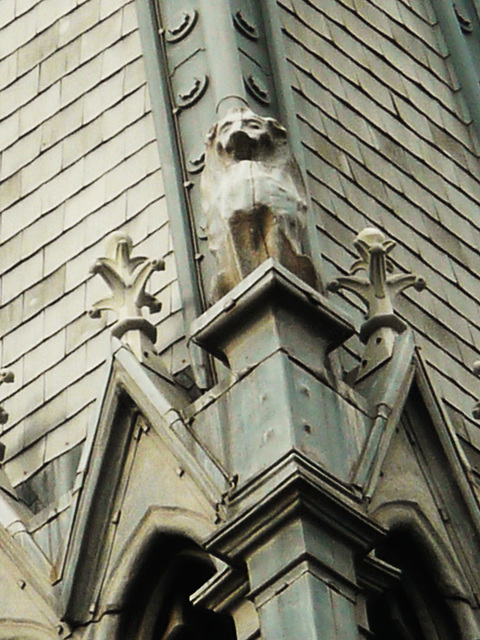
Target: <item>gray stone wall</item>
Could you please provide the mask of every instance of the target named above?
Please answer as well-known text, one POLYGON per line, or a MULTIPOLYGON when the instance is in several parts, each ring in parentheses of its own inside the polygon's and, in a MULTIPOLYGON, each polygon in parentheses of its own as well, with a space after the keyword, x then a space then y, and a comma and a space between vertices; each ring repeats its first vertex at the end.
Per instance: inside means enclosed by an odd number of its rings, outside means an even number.
MULTIPOLYGON (((393 255, 397 268, 424 276, 430 288, 420 296, 415 292, 401 296, 396 306, 415 332, 439 392, 474 465, 478 464, 480 431, 471 417, 472 404, 478 395, 478 382, 471 373, 471 364, 477 357, 480 341, 479 291, 480 197, 478 146, 454 67, 430 1, 388 0, 329 0, 320 3, 307 0, 280 0, 285 45, 310 192, 319 227, 327 281, 348 269, 354 260, 352 243, 356 233, 366 226, 377 226, 399 244, 393 255)), ((344 355, 347 368, 355 362, 359 347, 354 339, 344 355)), ((357 309, 356 318, 360 324, 362 312, 353 298, 344 304, 349 311, 357 309)))
MULTIPOLYGON (((152 319, 159 327, 159 345, 168 365, 185 357, 181 307, 157 146, 146 82, 134 0, 2 0, 0 15, 0 140, 1 162, 0 203, 0 364, 15 371, 16 383, 1 387, 2 401, 11 417, 0 435, 7 448, 6 471, 21 495, 38 514, 30 527, 50 557, 55 557, 70 522, 69 499, 81 447, 93 421, 110 343, 104 320, 89 320, 85 310, 107 291, 100 279, 89 276, 89 266, 104 253, 105 236, 120 227, 133 237, 136 253, 165 258, 167 269, 152 278, 152 293, 159 293, 164 310, 152 319)), ((435 383, 473 464, 480 464, 480 431, 470 416, 479 384, 469 370, 480 346, 480 316, 477 305, 480 183, 478 176, 478 144, 471 130, 470 118, 433 8, 428 1, 378 0, 278 0, 283 39, 303 156, 298 160, 305 170, 324 255, 325 283, 348 269, 353 259, 352 239, 363 227, 376 225, 399 244, 392 257, 399 269, 425 276, 430 288, 420 296, 409 292, 396 303, 400 313, 415 330, 435 383)), ((359 350, 354 338, 341 353, 345 366, 353 366, 359 350)), ((363 313, 354 299, 339 302, 360 321, 363 313)))
MULTIPOLYGON (((11 416, 0 436, 6 447, 6 470, 12 482, 36 512, 60 501, 60 513, 65 511, 81 447, 93 419, 98 397, 106 374, 103 365, 109 353, 109 337, 104 320, 92 320, 85 314, 89 306, 109 292, 103 282, 88 273, 95 258, 104 255, 105 237, 120 228, 132 235, 136 255, 166 258, 166 271, 152 277, 152 293, 159 293, 164 309, 151 320, 161 324, 159 343, 163 349, 172 344, 184 328, 178 323, 180 305, 161 173, 144 70, 134 0, 4 0, 0 9, 0 71, 1 231, 0 258, 1 292, 0 324, 1 346, 0 363, 14 371, 16 383, 2 387, 3 404, 11 416), (177 311, 173 321, 161 323, 177 311)), ((41 529, 47 514, 32 524, 41 529)))

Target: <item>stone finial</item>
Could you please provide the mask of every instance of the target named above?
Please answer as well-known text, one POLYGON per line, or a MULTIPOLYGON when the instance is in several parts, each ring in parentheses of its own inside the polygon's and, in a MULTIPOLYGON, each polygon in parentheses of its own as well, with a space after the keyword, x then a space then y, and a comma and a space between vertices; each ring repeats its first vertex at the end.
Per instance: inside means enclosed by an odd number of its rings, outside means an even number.
POLYGON ((132 239, 127 235, 120 233, 115 233, 107 239, 106 250, 107 256, 97 259, 91 269, 91 273, 101 275, 111 290, 111 295, 97 302, 89 311, 90 318, 99 318, 104 310, 111 310, 117 313, 118 319, 112 329, 112 335, 119 338, 129 331, 138 330, 153 343, 156 341, 156 327, 142 316, 142 308, 147 306, 151 313, 161 311, 161 303, 153 296, 145 291, 146 284, 154 271, 164 270, 165 266, 164 261, 151 259, 144 257, 131 257, 133 244, 132 239))
MULTIPOLYGON (((13 383, 15 379, 14 374, 11 370, 4 369, 0 369, 0 385, 6 383, 13 383)), ((0 424, 5 424, 8 420, 9 416, 5 409, 0 406, 0 424)))
POLYGON ((399 293, 410 287, 420 291, 427 287, 424 279, 411 273, 391 275, 394 267, 389 255, 396 245, 395 241, 387 240, 383 233, 375 228, 366 228, 357 235, 354 244, 360 256, 353 264, 350 271, 352 275, 338 278, 328 285, 328 290, 334 292, 345 289, 355 294, 367 307, 366 321, 361 325, 360 340, 367 345, 358 376, 364 376, 391 356, 396 334, 403 332, 407 326, 394 312, 393 301, 399 293), (368 277, 356 276, 357 272, 362 270, 368 272, 368 277))

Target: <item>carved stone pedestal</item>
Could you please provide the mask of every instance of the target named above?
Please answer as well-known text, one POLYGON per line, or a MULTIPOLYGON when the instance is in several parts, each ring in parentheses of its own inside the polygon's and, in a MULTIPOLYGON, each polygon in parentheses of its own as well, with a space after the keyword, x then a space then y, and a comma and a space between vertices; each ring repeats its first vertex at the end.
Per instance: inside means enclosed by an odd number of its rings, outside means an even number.
POLYGON ((381 532, 357 510, 356 496, 348 487, 348 478, 364 437, 364 413, 354 392, 334 377, 329 369, 327 354, 353 333, 353 328, 331 302, 270 258, 241 282, 192 325, 192 339, 231 368, 231 374, 197 402, 190 417, 192 430, 205 443, 236 482, 219 514, 219 529, 206 546, 234 566, 247 568, 250 595, 259 615, 261 636, 265 640, 317 639, 339 637, 352 640, 358 637, 355 615, 357 584, 354 563, 368 551, 381 532))
POLYGON ((334 377, 328 368, 327 353, 353 333, 353 327, 328 300, 270 258, 196 321, 192 327, 192 339, 231 368, 232 373, 229 379, 223 380, 195 403, 189 416, 193 429, 225 467, 230 475, 238 477, 240 483, 260 474, 292 450, 297 450, 342 479, 347 478, 364 436, 363 414, 349 397, 353 392, 334 377))
POLYGON ((275 261, 268 259, 192 324, 192 340, 221 360, 237 374, 254 366, 278 350, 282 350, 309 368, 324 371, 326 354, 355 332, 352 326, 327 299, 275 261))

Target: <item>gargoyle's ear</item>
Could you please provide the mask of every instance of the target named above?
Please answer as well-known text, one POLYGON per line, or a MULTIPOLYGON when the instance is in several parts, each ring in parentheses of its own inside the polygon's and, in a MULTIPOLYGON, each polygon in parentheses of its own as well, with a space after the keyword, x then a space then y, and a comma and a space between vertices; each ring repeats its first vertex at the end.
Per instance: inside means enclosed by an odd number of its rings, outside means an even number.
POLYGON ((274 139, 284 141, 287 139, 287 132, 285 128, 276 120, 272 118, 265 118, 266 122, 268 123, 268 127, 274 139))
POLYGON ((207 146, 211 146, 217 134, 218 122, 211 127, 207 133, 206 140, 206 144, 207 146))

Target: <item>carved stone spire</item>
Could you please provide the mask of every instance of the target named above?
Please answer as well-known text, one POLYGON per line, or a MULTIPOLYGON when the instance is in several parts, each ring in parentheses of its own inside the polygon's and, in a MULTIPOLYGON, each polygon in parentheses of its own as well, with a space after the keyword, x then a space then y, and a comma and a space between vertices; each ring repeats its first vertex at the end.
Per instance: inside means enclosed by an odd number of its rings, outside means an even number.
MULTIPOLYGON (((150 313, 160 312, 162 303, 145 291, 146 284, 153 272, 163 270, 165 266, 163 261, 140 256, 136 257, 131 256, 133 244, 131 239, 127 234, 115 233, 107 239, 106 252, 107 256, 97 259, 91 269, 91 273, 101 275, 111 290, 111 295, 95 303, 89 311, 90 318, 99 318, 103 311, 110 310, 117 313, 118 319, 112 328, 112 335, 119 339, 132 332, 147 340, 147 350, 154 352, 153 345, 156 340, 157 331, 155 326, 142 316, 142 307, 148 307, 150 313)), ((141 360, 145 350, 145 345, 137 344, 138 340, 133 340, 131 335, 125 340, 141 360)))
POLYGON ((424 279, 412 273, 391 275, 394 267, 389 255, 396 245, 395 241, 387 240, 383 233, 375 228, 366 228, 357 235, 354 244, 360 256, 353 264, 350 270, 352 275, 338 278, 328 285, 328 290, 335 292, 345 289, 355 294, 367 307, 366 321, 362 325, 360 331, 360 339, 366 346, 357 380, 361 379, 391 356, 396 334, 402 333, 407 327, 404 321, 396 315, 393 306, 394 299, 401 292, 410 287, 420 291, 427 287, 424 279), (367 277, 354 275, 359 271, 367 271, 367 277))

